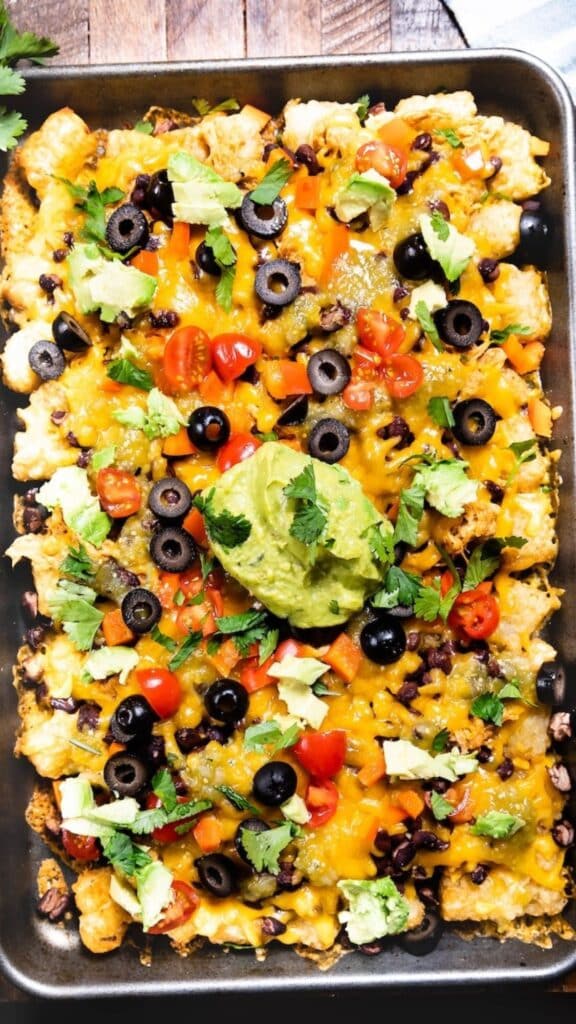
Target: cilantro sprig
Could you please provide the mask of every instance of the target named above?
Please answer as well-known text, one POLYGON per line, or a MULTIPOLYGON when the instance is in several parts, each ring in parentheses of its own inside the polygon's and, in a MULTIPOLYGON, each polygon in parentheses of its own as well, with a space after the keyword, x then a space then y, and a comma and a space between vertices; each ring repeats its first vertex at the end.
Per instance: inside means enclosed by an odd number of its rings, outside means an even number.
POLYGON ((527 335, 531 334, 533 329, 529 326, 515 323, 506 326, 502 329, 495 329, 490 332, 490 340, 499 344, 502 344, 508 340, 511 335, 527 335))
POLYGON ((327 525, 328 521, 326 506, 318 494, 313 466, 309 463, 299 475, 294 478, 284 487, 283 492, 286 497, 294 500, 295 508, 293 519, 289 530, 290 534, 307 546, 313 545, 319 540, 327 525))
POLYGON ((455 425, 455 421, 450 401, 447 397, 441 396, 431 397, 428 403, 427 408, 428 413, 433 421, 439 426, 443 428, 450 429, 455 425))
POLYGON ((237 257, 236 252, 229 239, 220 226, 213 226, 206 232, 205 245, 211 249, 220 272, 220 276, 215 291, 216 301, 225 312, 229 312, 232 305, 233 286, 236 272, 237 257))
POLYGON ((85 222, 80 234, 83 239, 103 246, 106 240, 106 218, 105 211, 107 206, 117 204, 124 196, 124 192, 116 187, 107 188, 100 192, 94 180, 90 181, 87 187, 76 185, 67 179, 59 179, 66 187, 69 193, 75 201, 75 206, 85 213, 85 222))
POLYGON ((415 310, 416 316, 424 332, 429 339, 436 350, 440 352, 444 351, 444 346, 441 340, 430 310, 424 301, 421 300, 416 303, 415 310))
POLYGON ((285 186, 292 175, 294 170, 290 161, 286 158, 282 157, 273 164, 256 187, 249 194, 252 201, 259 205, 270 205, 279 195, 281 190, 285 186))
MULTIPOLYGON (((13 26, 5 3, 0 1, 0 96, 19 96, 25 91, 25 78, 13 68, 20 60, 24 59, 41 66, 45 59, 56 55, 59 49, 58 45, 46 37, 39 37, 28 31, 20 32, 13 26)), ((18 139, 28 127, 27 121, 16 111, 9 111, 5 105, 0 105, 0 150, 4 152, 15 148, 18 139)))
POLYGON ((206 530, 211 541, 228 549, 239 546, 247 540, 251 532, 251 524, 242 514, 236 515, 226 510, 219 513, 215 511, 213 503, 215 491, 213 487, 204 497, 201 493, 195 497, 194 505, 203 514, 206 530))
POLYGON ((78 549, 69 545, 68 554, 60 566, 60 571, 63 575, 84 583, 90 582, 96 570, 96 568, 89 556, 83 544, 79 543, 78 549))
POLYGON ((434 134, 448 143, 454 149, 463 147, 464 144, 455 131, 451 128, 444 129, 439 129, 435 130, 434 134))
POLYGON ((244 750, 260 753, 266 752, 271 755, 294 745, 300 737, 302 731, 297 721, 284 731, 275 720, 268 720, 250 726, 246 729, 244 737, 244 750))
POLYGON ((218 645, 227 637, 232 639, 241 657, 247 657, 253 644, 265 641, 271 631, 277 636, 277 631, 272 629, 271 623, 268 613, 264 610, 250 609, 244 612, 228 616, 223 616, 216 619, 217 633, 210 637, 209 644, 209 652, 214 645, 218 645))
POLYGON ((127 358, 119 358, 110 363, 107 369, 107 376, 115 382, 132 386, 145 391, 150 391, 154 386, 154 381, 151 374, 146 370, 140 368, 131 360, 127 358))
POLYGON ((301 832, 292 822, 286 822, 276 827, 258 833, 245 828, 241 829, 241 840, 248 859, 257 872, 267 871, 273 874, 278 874, 280 870, 279 857, 282 851, 291 843, 293 838, 301 832))

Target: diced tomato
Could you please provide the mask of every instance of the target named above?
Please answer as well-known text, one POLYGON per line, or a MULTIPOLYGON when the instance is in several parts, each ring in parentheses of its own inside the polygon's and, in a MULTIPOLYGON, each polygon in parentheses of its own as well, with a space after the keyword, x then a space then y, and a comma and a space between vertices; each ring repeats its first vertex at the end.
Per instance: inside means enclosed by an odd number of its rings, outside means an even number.
POLYGON ((156 252, 148 250, 142 249, 130 260, 130 265, 144 273, 156 277, 158 274, 158 256, 156 252))
POLYGON ((366 307, 362 307, 358 310, 356 323, 359 340, 363 346, 371 352, 375 352, 382 357, 387 357, 397 352, 405 338, 405 332, 402 324, 386 314, 366 307))
POLYGON ((203 579, 202 570, 200 565, 193 565, 178 576, 179 583, 179 587, 186 597, 195 597, 205 587, 208 591, 219 590, 223 587, 224 577, 222 569, 218 566, 209 573, 205 579, 203 579))
POLYGON ((189 884, 181 880, 175 879, 172 883, 172 900, 168 906, 163 912, 163 917, 158 923, 147 930, 151 934, 160 934, 168 932, 186 922, 197 908, 200 902, 200 897, 194 888, 189 884))
POLYGON ((371 409, 373 402, 373 391, 374 385, 370 382, 359 380, 361 381, 353 381, 346 387, 342 393, 342 399, 346 407, 354 411, 365 411, 371 409))
POLYGON ((352 682, 356 676, 362 660, 362 653, 359 647, 344 631, 334 640, 326 654, 321 658, 346 682, 352 682))
POLYGON ((79 861, 90 862, 99 860, 101 852, 99 843, 96 837, 76 834, 65 829, 61 829, 60 836, 64 849, 69 856, 79 861))
POLYGON ((183 392, 189 391, 198 386, 210 371, 211 365, 211 351, 209 337, 202 328, 194 326, 189 326, 176 329, 168 340, 164 351, 163 364, 163 371, 169 385, 174 391, 183 392))
POLYGON ((463 592, 458 595, 448 616, 448 625, 456 631, 462 632, 471 639, 484 639, 490 636, 497 628, 500 620, 500 612, 497 599, 490 591, 492 583, 482 583, 473 590, 463 592))
POLYGON ((421 364, 415 357, 405 354, 395 354, 385 359, 383 378, 386 388, 392 397, 401 399, 409 397, 420 388, 424 380, 424 372, 421 364))
POLYGON ((240 433, 232 435, 228 441, 219 449, 216 461, 219 470, 223 473, 238 463, 250 457, 261 447, 263 442, 260 439, 249 433, 240 433))
POLYGON ((405 181, 407 170, 407 153, 381 140, 371 140, 360 147, 356 153, 355 164, 357 170, 361 173, 373 169, 388 180, 393 188, 397 188, 405 181))
POLYGON ((333 730, 325 732, 308 731, 303 734, 295 745, 293 751, 298 761, 312 776, 325 780, 334 777, 343 766, 346 753, 346 732, 342 730, 333 730))
POLYGON ((156 593, 160 601, 163 608, 168 610, 173 607, 175 596, 179 589, 179 578, 177 574, 169 573, 160 573, 159 578, 159 582, 156 588, 156 593))
POLYGON ((207 652, 207 657, 218 673, 223 678, 228 678, 233 670, 240 660, 240 655, 232 637, 220 644, 219 649, 212 654, 207 652))
POLYGON ((217 630, 212 606, 208 601, 204 601, 198 604, 184 606, 179 609, 176 618, 176 625, 181 634, 185 637, 190 632, 200 631, 204 637, 212 636, 217 630))
POLYGON ((255 363, 262 353, 262 347, 260 342, 240 333, 224 333, 213 338, 211 345, 211 352, 215 370, 223 381, 227 382, 235 380, 243 374, 247 368, 255 363))
POLYGON ((316 210, 320 205, 321 186, 322 180, 319 175, 311 176, 307 175, 297 180, 295 187, 295 204, 298 209, 303 210, 316 210))
POLYGON ((310 394, 314 391, 309 380, 305 364, 287 359, 271 359, 266 362, 262 371, 262 378, 265 388, 273 398, 279 400, 302 394, 310 394))
POLYGON ((296 641, 290 639, 282 642, 274 653, 260 666, 259 659, 255 657, 247 659, 241 667, 240 676, 240 681, 247 691, 251 693, 279 682, 276 678, 268 675, 268 671, 272 665, 289 655, 301 656, 303 652, 303 645, 296 641))
MULTIPOLYGON (((152 833, 152 838, 157 842, 164 844, 175 842, 182 838, 182 832, 178 831, 181 827, 193 822, 197 816, 193 815, 189 817, 181 818, 177 821, 155 828, 152 833)), ((153 809, 162 806, 162 800, 154 793, 150 793, 146 799, 146 809, 153 809)), ((186 803, 188 799, 185 795, 177 797, 178 803, 186 803)))
POLYGON ((135 476, 129 472, 112 467, 104 467, 98 471, 96 482, 97 491, 101 506, 112 518, 124 518, 139 511, 141 503, 141 493, 135 476))
POLYGON ((383 365, 383 358, 377 353, 369 350, 358 344, 353 353, 353 380, 374 383, 378 380, 381 374, 383 365))
POLYGON ((156 667, 157 668, 141 669, 136 673, 139 686, 142 693, 158 716, 162 719, 170 718, 179 708, 182 700, 182 688, 176 675, 167 669, 156 667))
POLYGON ((304 797, 306 806, 311 816, 307 824, 311 828, 317 828, 327 823, 335 814, 339 800, 339 792, 335 784, 330 780, 312 780, 308 786, 304 797))

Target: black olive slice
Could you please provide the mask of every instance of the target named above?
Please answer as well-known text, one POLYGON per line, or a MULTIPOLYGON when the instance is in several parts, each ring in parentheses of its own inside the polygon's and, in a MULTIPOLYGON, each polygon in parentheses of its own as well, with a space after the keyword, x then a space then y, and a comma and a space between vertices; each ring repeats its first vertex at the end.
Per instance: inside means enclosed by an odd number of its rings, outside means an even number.
POLYGON ((198 871, 200 881, 204 888, 213 895, 222 898, 227 897, 237 889, 237 869, 233 861, 225 855, 215 853, 206 855, 197 859, 195 863, 198 871))
POLYGON ((74 318, 68 313, 64 311, 55 318, 52 324, 52 329, 53 339, 59 347, 65 350, 76 352, 82 351, 91 346, 92 342, 88 334, 74 318))
POLYGON ((244 718, 248 709, 249 699, 246 689, 238 682, 231 679, 224 678, 218 680, 211 685, 204 696, 204 702, 207 713, 215 720, 227 724, 236 724, 244 718))
POLYGON ((249 818, 241 821, 236 831, 235 836, 234 843, 236 851, 241 858, 249 863, 249 859, 242 841, 242 835, 243 829, 256 833, 260 833, 264 831, 268 831, 271 827, 263 819, 257 818, 249 818))
POLYGON ((360 637, 360 643, 365 656, 374 663, 380 665, 391 664, 399 660, 406 650, 406 634, 398 619, 389 615, 382 615, 368 622, 362 629, 360 637))
POLYGON ((112 755, 107 761, 103 769, 104 780, 109 789, 120 797, 134 796, 142 790, 148 781, 150 773, 148 767, 142 759, 131 753, 124 751, 112 755))
POLYGON ((264 304, 275 307, 283 307, 293 302, 300 290, 301 284, 300 265, 282 258, 265 262, 258 268, 255 279, 255 292, 264 304))
POLYGON ((543 211, 527 209, 522 212, 519 223, 520 239, 520 244, 515 254, 515 258, 522 263, 532 263, 539 267, 544 266, 548 257, 551 238, 551 224, 543 211))
POLYGON ((479 309, 471 302, 464 300, 452 300, 443 308, 434 314, 434 320, 442 341, 446 344, 460 350, 467 350, 479 341, 484 327, 484 321, 479 309))
POLYGON ((432 952, 437 946, 443 932, 443 923, 438 914, 428 908, 422 922, 415 928, 399 936, 397 941, 404 950, 416 956, 423 956, 432 952))
POLYGON ((167 169, 162 169, 151 176, 143 204, 150 212, 153 218, 164 221, 169 227, 173 222, 172 204, 174 203, 174 194, 172 185, 168 178, 167 169))
POLYGON ((133 204, 129 203, 121 206, 111 214, 106 227, 106 241, 111 250, 120 254, 124 255, 134 248, 143 248, 149 240, 149 228, 147 219, 141 210, 133 204))
POLYGON ((279 196, 269 204, 257 204, 251 197, 249 192, 244 198, 238 214, 238 218, 241 225, 248 233, 262 239, 270 239, 278 236, 283 230, 287 223, 288 213, 285 201, 279 196))
POLYGON ((334 418, 325 418, 317 422, 310 433, 308 440, 308 451, 310 455, 328 464, 333 464, 341 460, 348 451, 350 443, 350 432, 344 424, 334 418))
POLYGON ((193 540, 187 532, 177 527, 171 526, 158 531, 154 536, 150 545, 150 553, 153 560, 158 567, 166 572, 179 573, 190 567, 196 557, 197 551, 193 540))
POLYGON ((158 717, 146 699, 139 695, 131 695, 123 700, 116 708, 110 719, 109 728, 114 739, 120 743, 129 744, 136 740, 144 740, 148 738, 158 717))
POLYGON ((308 415, 309 401, 307 395, 301 395, 294 398, 286 407, 276 422, 276 426, 283 427, 297 425, 303 423, 308 415))
POLYGON ((157 596, 146 588, 139 587, 128 591, 121 602, 121 613, 126 626, 138 635, 142 635, 150 631, 158 622, 162 613, 162 606, 157 596))
POLYGON ((192 506, 192 494, 185 483, 177 477, 165 477, 155 483, 150 492, 148 499, 148 506, 154 514, 163 519, 179 519, 185 516, 192 506))
POLYGON ((393 258, 396 268, 401 276, 410 280, 424 280, 431 276, 433 268, 433 262, 421 233, 414 233, 396 245, 393 254, 393 258))
POLYGON ((213 250, 203 241, 198 246, 195 253, 195 260, 199 269, 208 274, 214 276, 221 276, 221 269, 216 260, 213 250))
POLYGON ((466 445, 477 446, 486 444, 492 437, 496 428, 497 418, 495 411, 490 404, 480 398, 475 398, 458 402, 453 408, 454 425, 452 431, 457 440, 466 445))
POLYGON ((59 378, 64 371, 66 364, 65 358, 59 346, 52 341, 42 340, 38 340, 30 349, 28 355, 29 364, 32 370, 44 381, 53 380, 59 378))
POLYGON ((297 776, 293 767, 285 762, 279 761, 270 761, 262 766, 255 774, 253 782, 253 792, 255 797, 266 806, 278 806, 286 801, 295 793, 297 784, 297 776))
POLYGON ((227 442, 230 436, 230 422, 226 414, 216 406, 202 406, 193 411, 190 416, 187 428, 189 437, 193 445, 201 451, 214 452, 227 442))
POLYGON ((316 393, 322 395, 333 395, 340 394, 350 382, 351 376, 351 369, 348 360, 340 353, 333 349, 326 349, 312 354, 307 366, 307 372, 310 383, 316 393))
POLYGON ((563 705, 566 699, 567 691, 567 683, 565 670, 562 664, 552 661, 543 663, 538 672, 536 683, 536 689, 538 700, 545 704, 559 706, 563 705))

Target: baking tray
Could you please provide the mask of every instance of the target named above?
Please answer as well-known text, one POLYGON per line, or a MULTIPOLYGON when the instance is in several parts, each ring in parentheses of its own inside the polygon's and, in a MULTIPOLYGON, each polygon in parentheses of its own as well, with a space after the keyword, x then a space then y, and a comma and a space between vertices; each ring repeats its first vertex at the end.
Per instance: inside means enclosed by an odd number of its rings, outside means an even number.
MULTIPOLYGON (((191 98, 199 95, 215 102, 231 95, 275 113, 290 97, 353 101, 364 93, 392 105, 403 95, 470 88, 482 113, 498 114, 520 123, 552 143, 546 165, 553 182, 545 197, 554 227, 554 241, 548 278, 555 323, 544 363, 544 380, 553 402, 565 408, 554 438, 561 450, 562 503, 559 521, 560 556, 552 579, 566 590, 563 609, 555 616, 550 637, 567 667, 572 688, 576 658, 576 559, 574 445, 576 347, 574 261, 576 257, 573 108, 567 89, 558 75, 537 58, 515 50, 470 51, 212 62, 34 69, 26 73, 27 88, 18 105, 34 129, 54 110, 69 104, 92 126, 114 127, 138 119, 151 103, 188 110, 191 98)), ((5 564, 0 577, 0 879, 0 965, 12 983, 36 997, 66 998, 235 994, 241 996, 277 992, 333 994, 338 991, 436 987, 479 986, 552 981, 576 966, 576 944, 554 939, 550 949, 484 938, 465 941, 447 930, 433 954, 418 959, 394 947, 378 956, 346 955, 327 972, 283 947, 271 948, 262 963, 250 952, 206 950, 182 959, 162 939, 156 940, 150 965, 141 965, 137 941, 101 958, 90 954, 81 946, 74 926, 59 928, 40 920, 35 911, 36 869, 46 850, 24 823, 24 810, 35 780, 31 766, 11 756, 17 721, 11 669, 23 628, 19 608, 19 580, 5 564)), ((13 395, 0 395, 4 443, 0 448, 0 485, 4 498, 0 529, 0 544, 3 551, 12 540, 11 495, 16 487, 9 471, 17 402, 13 395)))

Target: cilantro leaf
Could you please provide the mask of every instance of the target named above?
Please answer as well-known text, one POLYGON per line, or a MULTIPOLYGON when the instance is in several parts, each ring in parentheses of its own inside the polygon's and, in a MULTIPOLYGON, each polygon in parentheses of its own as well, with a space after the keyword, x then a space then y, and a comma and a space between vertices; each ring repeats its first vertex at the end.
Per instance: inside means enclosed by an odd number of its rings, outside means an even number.
POLYGON ((437 733, 434 737, 431 746, 431 750, 436 753, 440 753, 445 750, 450 738, 450 734, 448 729, 444 728, 437 733))
POLYGON ((18 139, 24 132, 28 125, 27 121, 16 111, 8 111, 6 107, 0 105, 0 151, 5 152, 13 148, 16 144, 18 139))
POLYGON ((394 551, 393 532, 389 527, 384 534, 381 528, 383 524, 377 523, 369 527, 367 532, 369 545, 373 560, 380 562, 384 567, 394 560, 394 551))
POLYGON ((459 148, 463 147, 463 143, 454 130, 450 128, 438 129, 433 133, 440 138, 444 139, 452 148, 459 148))
POLYGON ((421 300, 415 305, 415 312, 419 322, 423 330, 437 351, 442 352, 444 348, 432 316, 425 302, 421 300))
POLYGON ((58 45, 46 37, 39 37, 30 31, 19 32, 12 24, 6 6, 4 2, 0 6, 0 64, 13 64, 22 59, 26 59, 36 64, 44 64, 44 58, 55 56, 59 51, 58 45))
POLYGON ((156 625, 150 633, 152 639, 157 643, 161 645, 170 652, 172 653, 177 650, 178 646, 177 642, 171 637, 161 632, 156 625))
POLYGON ((499 699, 522 699, 522 695, 520 689, 517 684, 508 680, 500 690, 498 694, 499 699))
POLYGON ((432 212, 431 221, 431 225, 433 230, 441 241, 446 241, 449 237, 449 228, 448 223, 442 214, 437 210, 432 212))
POLYGON ((496 572, 500 565, 500 555, 503 548, 507 547, 522 548, 527 542, 525 538, 513 536, 501 538, 491 538, 474 549, 467 566, 462 589, 466 591, 474 589, 482 582, 496 572))
POLYGON ((426 490, 423 485, 417 484, 404 489, 401 493, 394 533, 394 544, 404 542, 413 548, 417 544, 420 521, 423 515, 426 490))
POLYGON ((257 833, 246 828, 241 828, 240 834, 243 848, 249 861, 257 872, 267 871, 274 875, 280 872, 279 855, 290 843, 294 836, 294 825, 290 822, 286 822, 280 826, 257 833))
POLYGON ((115 831, 112 835, 101 840, 104 856, 114 868, 127 877, 134 877, 136 873, 147 865, 152 863, 152 859, 148 853, 133 842, 129 836, 121 832, 115 831))
POLYGON ((25 81, 20 73, 7 66, 0 66, 0 94, 5 95, 19 95, 25 91, 25 81))
POLYGON ((279 196, 281 189, 285 186, 292 175, 294 170, 290 161, 283 157, 273 164, 256 187, 249 194, 251 200, 255 203, 261 205, 270 205, 279 196))
POLYGON ((356 113, 361 123, 365 122, 371 103, 369 94, 362 94, 356 102, 356 113))
POLYGON ((228 237, 220 226, 212 226, 207 232, 205 238, 205 245, 211 249, 220 272, 220 277, 216 287, 215 294, 218 304, 227 312, 231 310, 233 287, 236 270, 237 255, 228 237))
POLYGON ((149 135, 153 134, 154 128, 153 123, 143 120, 138 120, 134 125, 134 130, 139 132, 143 134, 149 135))
POLYGON ((506 485, 509 485, 515 478, 521 466, 525 463, 535 460, 537 456, 537 450, 538 442, 536 438, 532 438, 524 441, 514 442, 509 445, 509 449, 515 457, 515 463, 506 481, 506 485))
POLYGON ((119 202, 124 196, 124 192, 117 188, 107 188, 101 194, 94 180, 90 181, 88 188, 75 185, 66 179, 59 179, 65 184, 71 196, 76 200, 75 205, 86 214, 85 223, 80 235, 85 240, 100 243, 106 242, 106 226, 105 207, 119 202))
POLYGON ((261 640, 259 648, 259 665, 261 665, 271 656, 278 646, 279 638, 279 628, 269 629, 268 631, 261 640))
POLYGON ((301 734, 301 728, 297 722, 291 725, 284 732, 276 721, 270 720, 250 726, 246 729, 244 737, 244 750, 261 753, 267 751, 272 754, 292 746, 297 742, 301 734))
POLYGON ((485 693, 475 698, 471 706, 471 714, 497 726, 501 726, 503 719, 504 706, 499 697, 492 693, 485 693))
POLYGON ((225 548, 234 548, 244 543, 250 535, 252 527, 250 523, 242 514, 236 515, 225 510, 220 513, 215 512, 213 507, 214 487, 205 496, 201 494, 197 495, 194 501, 195 505, 203 515, 207 533, 211 541, 225 548))
POLYGON ((113 361, 107 368, 107 376, 118 383, 130 385, 144 391, 150 391, 154 386, 154 381, 150 373, 146 370, 142 369, 137 366, 128 358, 121 358, 113 361))
POLYGON ((388 570, 384 582, 384 587, 371 597, 370 601, 373 606, 379 608, 392 608, 397 606, 412 607, 422 587, 421 578, 404 570, 397 566, 391 566, 388 570))
POLYGON ((449 399, 442 396, 440 397, 432 397, 429 401, 427 407, 428 413, 433 421, 440 427, 450 429, 455 425, 455 421, 449 399))
POLYGON ((60 566, 60 570, 62 574, 84 582, 89 582, 97 569, 89 557, 83 544, 81 542, 77 549, 71 546, 68 548, 68 554, 60 566))
POLYGON ((507 341, 511 335, 528 335, 532 333, 532 328, 525 325, 515 323, 508 325, 502 329, 498 329, 490 331, 490 340, 501 344, 507 341))
POLYGON ((215 787, 232 805, 237 810, 242 811, 246 810, 253 814, 260 816, 260 810, 242 795, 232 788, 226 785, 220 785, 215 787))
POLYGON ((48 600, 49 613, 61 623, 64 630, 78 649, 82 651, 89 650, 92 646, 95 637, 104 616, 102 612, 93 607, 97 594, 89 588, 70 583, 68 587, 63 586, 68 581, 60 581, 57 589, 48 600))
POLYGON ((156 772, 151 781, 151 787, 154 793, 161 801, 163 807, 168 812, 172 811, 178 802, 176 788, 170 772, 164 768, 156 772))
POLYGON ((440 794, 434 791, 430 792, 430 805, 434 816, 438 821, 442 821, 454 813, 455 807, 440 794))
POLYGON ((268 614, 265 610, 255 610, 251 609, 245 612, 234 615, 221 617, 216 619, 216 624, 218 631, 211 639, 220 641, 226 636, 232 637, 239 653, 243 657, 247 656, 253 644, 257 643, 265 638, 270 629, 270 624, 268 614))
POLYGON ((180 667, 191 655, 197 649, 203 637, 202 630, 190 632, 178 649, 169 660, 168 667, 170 671, 174 671, 180 667))
POLYGON ((295 504, 295 512, 289 531, 291 535, 306 545, 311 545, 318 541, 328 523, 324 502, 318 497, 313 465, 309 463, 299 475, 291 480, 283 489, 285 496, 294 500, 295 504))
POLYGON ((470 829, 472 834, 482 836, 488 836, 497 839, 508 839, 518 831, 525 826, 526 822, 521 817, 500 811, 490 811, 485 814, 478 817, 470 829))

